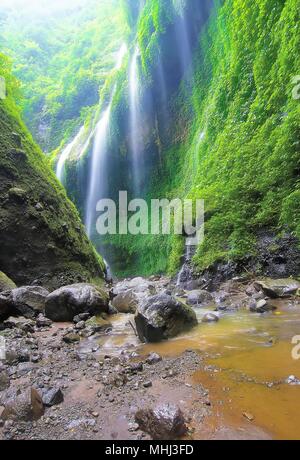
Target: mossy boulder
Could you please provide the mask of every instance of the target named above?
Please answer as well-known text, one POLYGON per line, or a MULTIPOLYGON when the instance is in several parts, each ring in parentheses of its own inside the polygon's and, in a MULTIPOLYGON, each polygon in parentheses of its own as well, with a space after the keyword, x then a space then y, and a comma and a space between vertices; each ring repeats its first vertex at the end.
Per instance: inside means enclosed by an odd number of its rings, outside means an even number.
POLYGON ((106 291, 93 285, 81 283, 63 287, 51 293, 46 299, 45 312, 46 317, 57 322, 72 321, 75 316, 81 313, 89 313, 93 315, 100 315, 101 313, 108 312, 109 308, 109 297, 106 291))
POLYGON ((103 261, 97 254, 87 237, 78 213, 51 169, 46 156, 42 153, 31 137, 28 131, 21 120, 12 100, 8 98, 1 102, 0 111, 0 242, 1 246, 0 259, 0 268, 19 285, 39 284, 53 291, 63 285, 79 282, 93 282, 100 283, 103 278, 105 269, 103 261), (16 152, 23 152, 16 158, 16 152))
POLYGON ((0 292, 11 290, 17 287, 15 283, 4 273, 0 271, 0 292))
POLYGON ((273 298, 289 297, 295 295, 300 287, 300 282, 291 278, 286 279, 275 279, 277 280, 269 279, 265 279, 257 281, 253 284, 258 291, 262 290, 266 296, 273 298))

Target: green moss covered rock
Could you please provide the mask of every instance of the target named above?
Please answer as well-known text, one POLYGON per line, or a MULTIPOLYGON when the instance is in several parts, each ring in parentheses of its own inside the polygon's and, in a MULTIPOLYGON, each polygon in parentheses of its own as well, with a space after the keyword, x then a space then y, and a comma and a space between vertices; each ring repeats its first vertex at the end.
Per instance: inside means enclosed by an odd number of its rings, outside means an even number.
POLYGON ((0 271, 0 292, 2 292, 14 289, 15 287, 16 289, 16 284, 4 273, 0 271))
MULTIPOLYGON (((52 290, 64 285, 77 282, 95 282, 99 284, 103 278, 104 266, 102 259, 98 256, 86 235, 78 213, 50 168, 47 159, 33 141, 29 133, 21 120, 11 97, 0 102, 0 242, 1 246, 0 259, 0 268, 19 285, 26 285, 34 282, 52 290)), ((8 282, 1 274, 0 281, 0 291, 8 282)))

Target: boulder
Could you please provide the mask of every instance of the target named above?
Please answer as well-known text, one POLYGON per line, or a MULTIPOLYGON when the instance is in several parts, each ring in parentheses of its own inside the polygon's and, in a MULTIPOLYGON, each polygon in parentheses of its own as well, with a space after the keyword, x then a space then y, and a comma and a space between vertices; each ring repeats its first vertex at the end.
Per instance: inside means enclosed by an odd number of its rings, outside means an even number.
POLYGON ((214 300, 213 296, 208 291, 202 290, 194 290, 188 293, 187 302, 188 305, 197 306, 202 305, 206 305, 213 302, 214 300))
POLYGON ((147 433, 155 440, 174 440, 181 437, 187 433, 186 421, 180 408, 174 405, 166 404, 153 409, 149 408, 138 410, 135 416, 135 420, 141 430, 147 433))
POLYGON ((50 294, 47 290, 42 287, 36 286, 27 286, 22 288, 13 289, 7 298, 7 301, 12 311, 27 318, 33 318, 44 312, 45 308, 45 303, 46 297, 50 294))
POLYGON ((39 328, 47 328, 51 327, 52 323, 52 321, 44 316, 45 315, 41 314, 37 317, 36 322, 36 326, 39 328))
POLYGON ((33 333, 34 331, 35 322, 33 320, 20 316, 22 317, 9 317, 6 321, 5 319, 4 324, 5 328, 10 329, 19 329, 25 332, 26 333, 31 332, 29 333, 33 333))
POLYGON ((139 305, 135 318, 136 327, 140 340, 144 342, 158 342, 176 336, 182 332, 188 330, 198 324, 196 315, 192 308, 180 302, 171 296, 165 294, 161 294, 147 299, 139 305))
POLYGON ((288 279, 279 279, 275 280, 271 279, 266 279, 258 281, 254 283, 255 288, 259 291, 263 291, 266 296, 273 298, 289 297, 293 295, 296 295, 297 291, 300 287, 300 282, 296 280, 290 278, 288 279))
POLYGON ((220 318, 217 312, 208 312, 203 316, 202 321, 204 323, 218 322, 220 318))
POLYGON ((93 332, 93 334, 106 330, 112 327, 112 324, 106 319, 101 318, 103 317, 96 317, 94 316, 85 322, 85 327, 93 332))
POLYGON ((150 365, 152 365, 156 364, 161 361, 162 361, 162 357, 158 354, 154 352, 151 352, 148 356, 146 360, 146 363, 150 365))
POLYGON ((271 302, 264 299, 262 299, 256 302, 254 299, 250 305, 250 311, 256 313, 263 313, 276 310, 277 307, 271 304, 271 302))
POLYGON ((156 294, 156 289, 154 285, 147 280, 141 277, 139 277, 129 280, 125 280, 119 283, 115 286, 113 290, 113 294, 116 296, 120 294, 130 290, 137 294, 141 294, 147 296, 156 294))
POLYGON ((73 318, 73 322, 76 324, 82 321, 86 321, 91 317, 90 313, 82 313, 78 315, 77 315, 73 318))
POLYGON ((44 407, 42 399, 39 393, 32 387, 20 393, 16 393, 12 398, 5 402, 5 407, 1 417, 3 421, 4 420, 27 421, 25 422, 38 420, 44 413, 44 407))
POLYGON ((75 343, 80 342, 80 336, 78 334, 72 333, 68 333, 63 337, 63 341, 68 344, 72 344, 75 343))
POLYGON ((123 313, 135 313, 137 309, 139 302, 137 295, 132 291, 131 290, 127 290, 127 291, 122 292, 115 297, 112 302, 112 306, 117 309, 118 312, 123 313))
POLYGON ((56 322, 65 322, 72 321, 75 317, 81 313, 100 314, 104 312, 108 312, 109 304, 109 297, 105 290, 90 284, 81 283, 60 288, 49 295, 46 300, 45 313, 46 317, 56 322))
POLYGON ((6 275, 2 272, 0 270, 0 292, 7 291, 14 289, 17 287, 15 283, 6 275))

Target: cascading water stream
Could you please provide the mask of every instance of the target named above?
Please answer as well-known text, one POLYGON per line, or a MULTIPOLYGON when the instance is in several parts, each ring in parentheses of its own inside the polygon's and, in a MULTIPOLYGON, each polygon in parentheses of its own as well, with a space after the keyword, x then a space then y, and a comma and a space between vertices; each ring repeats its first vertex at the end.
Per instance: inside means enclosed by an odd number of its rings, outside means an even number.
POLYGON ((139 196, 141 189, 141 159, 142 151, 140 117, 139 76, 138 64, 139 48, 136 47, 131 61, 129 73, 129 94, 130 116, 130 143, 132 156, 133 182, 133 190, 137 198, 139 196))
MULTIPOLYGON (((95 136, 91 161, 87 199, 85 221, 86 230, 89 237, 92 238, 94 222, 96 211, 96 203, 103 198, 107 198, 108 191, 107 170, 108 137, 111 111, 113 99, 116 89, 116 84, 113 89, 108 107, 105 110, 102 114, 97 124, 95 131, 95 136)), ((116 70, 121 68, 124 57, 127 51, 127 47, 124 43, 117 54, 115 69, 116 70)))
POLYGON ((87 203, 86 218, 85 225, 86 223, 86 230, 89 237, 91 237, 92 233, 93 219, 95 215, 96 202, 105 196, 103 195, 104 189, 104 184, 106 184, 105 177, 105 169, 107 146, 107 138, 111 109, 111 101, 109 105, 105 110, 100 119, 97 126, 93 149, 91 166, 89 187, 87 203))
POLYGON ((57 177, 64 186, 65 182, 65 164, 68 159, 73 148, 79 141, 84 131, 84 126, 82 126, 79 131, 77 135, 75 137, 65 148, 61 154, 57 164, 56 171, 56 175, 57 177))

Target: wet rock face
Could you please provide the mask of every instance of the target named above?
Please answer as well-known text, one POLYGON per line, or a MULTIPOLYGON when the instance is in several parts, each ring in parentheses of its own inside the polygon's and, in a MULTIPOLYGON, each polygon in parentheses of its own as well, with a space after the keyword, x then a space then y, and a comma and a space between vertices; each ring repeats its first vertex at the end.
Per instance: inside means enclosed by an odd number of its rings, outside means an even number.
POLYGON ((155 440, 173 440, 182 436, 187 433, 187 428, 184 416, 180 408, 173 405, 165 404, 154 409, 148 408, 139 410, 135 416, 135 420, 141 430, 147 433, 155 440))
MULTIPOLYGON (((247 271, 258 277, 263 276, 280 279, 286 278, 290 276, 297 276, 300 271, 300 252, 298 239, 289 234, 279 238, 269 232, 262 232, 257 235, 256 253, 255 256, 249 256, 237 261, 232 261, 216 263, 203 272, 199 279, 199 273, 197 279, 202 281, 203 283, 207 282, 210 290, 216 289, 222 282, 229 280, 244 273, 247 271)), ((196 279, 196 274, 191 275, 196 279)))
POLYGON ((176 336, 182 332, 188 330, 197 325, 197 320, 196 315, 192 308, 180 302, 171 296, 166 294, 162 294, 146 299, 138 308, 135 318, 135 323, 140 340, 144 342, 158 342, 176 336))
POLYGON ((6 291, 11 290, 17 287, 15 283, 8 277, 4 273, 0 271, 0 293, 6 291))
POLYGON ((21 393, 17 393, 11 397, 8 401, 5 402, 5 407, 3 412, 1 416, 2 420, 31 421, 38 420, 44 413, 44 407, 42 399, 39 393, 33 388, 28 388, 27 390, 21 393))
POLYGON ((103 290, 93 285, 81 283, 60 288, 49 295, 46 300, 45 313, 46 317, 57 322, 65 322, 72 321, 75 316, 81 313, 89 313, 93 315, 100 314, 104 312, 108 312, 109 304, 109 298, 107 293, 103 290))
POLYGON ((279 298, 288 297, 296 294, 300 287, 300 283, 296 280, 288 278, 290 279, 279 279, 275 280, 271 279, 266 279, 254 282, 254 287, 259 291, 263 291, 266 296, 273 298, 279 298))

